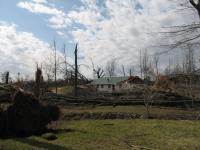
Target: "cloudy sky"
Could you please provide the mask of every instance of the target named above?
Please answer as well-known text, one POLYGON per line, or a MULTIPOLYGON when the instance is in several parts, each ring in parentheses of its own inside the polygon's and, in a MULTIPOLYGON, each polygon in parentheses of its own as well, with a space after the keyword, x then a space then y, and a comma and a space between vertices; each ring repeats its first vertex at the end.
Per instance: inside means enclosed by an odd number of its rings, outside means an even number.
MULTIPOLYGON (((34 73, 34 69, 35 64, 44 62, 50 50, 49 46, 53 39, 57 41, 61 54, 63 44, 66 44, 68 57, 71 57, 70 61, 73 60, 73 54, 75 43, 79 43, 79 63, 84 64, 81 68, 82 73, 89 77, 92 77, 92 69, 89 69, 92 59, 96 66, 100 66, 105 67, 108 61, 112 59, 117 59, 118 65, 118 71, 120 75, 121 64, 128 70, 133 67, 136 75, 138 68, 139 50, 148 49, 150 55, 157 51, 161 51, 164 49, 153 47, 169 40, 167 39, 162 39, 158 33, 163 27, 167 27, 172 25, 187 24, 193 22, 199 17, 192 11, 178 11, 175 3, 169 2, 169 0, 0 0, 0 52, 1 56, 0 63, 0 73, 10 69, 12 74, 16 74, 20 72, 25 75, 34 73)), ((161 61, 159 65, 162 70, 169 58, 167 55, 161 57, 161 61)), ((177 56, 174 52, 172 56, 177 56)))

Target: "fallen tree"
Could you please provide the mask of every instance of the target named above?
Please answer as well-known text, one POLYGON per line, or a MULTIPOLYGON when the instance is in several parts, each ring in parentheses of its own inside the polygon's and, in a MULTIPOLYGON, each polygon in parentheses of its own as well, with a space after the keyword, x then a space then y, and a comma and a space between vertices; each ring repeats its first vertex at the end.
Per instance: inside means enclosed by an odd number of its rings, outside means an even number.
MULTIPOLYGON (((125 106, 138 105, 142 105, 144 104, 144 100, 142 96, 141 95, 143 94, 141 90, 141 93, 133 93, 132 92, 133 96, 113 96, 107 96, 91 97, 93 96, 87 97, 71 97, 59 94, 51 93, 53 92, 46 93, 42 95, 41 100, 45 102, 46 103, 63 106, 125 106)), ((188 107, 191 103, 191 99, 187 97, 182 96, 176 93, 170 92, 161 91, 157 91, 152 98, 153 102, 154 100, 153 106, 165 106, 184 107, 188 107)), ((195 105, 200 105, 200 101, 198 100, 199 101, 195 101, 195 105)))

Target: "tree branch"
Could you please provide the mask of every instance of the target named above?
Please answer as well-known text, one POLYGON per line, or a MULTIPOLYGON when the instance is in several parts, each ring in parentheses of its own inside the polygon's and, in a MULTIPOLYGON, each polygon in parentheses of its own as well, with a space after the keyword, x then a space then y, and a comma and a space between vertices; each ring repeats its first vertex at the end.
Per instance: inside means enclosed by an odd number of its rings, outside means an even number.
POLYGON ((195 0, 189 0, 190 4, 195 8, 197 9, 197 4, 193 1, 195 0))

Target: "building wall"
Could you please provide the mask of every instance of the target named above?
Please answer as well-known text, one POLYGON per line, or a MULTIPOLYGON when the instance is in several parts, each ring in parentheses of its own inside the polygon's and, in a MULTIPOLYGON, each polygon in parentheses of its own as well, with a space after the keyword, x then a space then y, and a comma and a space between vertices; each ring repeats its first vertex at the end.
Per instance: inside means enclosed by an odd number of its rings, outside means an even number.
POLYGON ((120 86, 118 85, 98 85, 100 86, 96 85, 97 91, 100 92, 104 92, 111 93, 116 91, 117 92, 121 90, 120 86), (113 88, 113 86, 114 86, 114 87, 113 88))
POLYGON ((121 85, 121 89, 124 90, 128 90, 136 88, 140 88, 143 84, 135 83, 137 84, 133 83, 125 82, 121 85))
POLYGON ((118 92, 125 91, 139 87, 141 87, 142 84, 134 84, 127 82, 122 83, 124 84, 115 85, 114 88, 114 90, 111 84, 110 86, 108 85, 102 85, 104 86, 100 85, 95 85, 95 88, 97 88, 97 91, 100 92, 110 93, 114 92, 118 92))

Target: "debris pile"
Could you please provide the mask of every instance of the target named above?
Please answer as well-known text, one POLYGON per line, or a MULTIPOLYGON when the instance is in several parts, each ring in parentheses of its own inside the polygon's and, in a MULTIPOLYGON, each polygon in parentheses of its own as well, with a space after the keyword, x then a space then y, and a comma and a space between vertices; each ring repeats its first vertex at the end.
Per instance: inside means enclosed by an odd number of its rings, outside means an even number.
POLYGON ((39 134, 45 132, 46 130, 47 125, 53 121, 56 121, 59 117, 60 112, 58 107, 57 106, 49 105, 45 105, 41 104, 37 98, 31 94, 23 91, 13 86, 8 86, 10 87, 1 87, 0 92, 0 105, 1 103, 0 112, 0 135, 1 137, 8 136, 27 136, 35 134, 39 134))
POLYGON ((156 78, 156 80, 154 84, 154 86, 157 90, 168 91, 173 91, 175 88, 175 82, 171 80, 166 76, 160 75, 159 74, 156 78))

